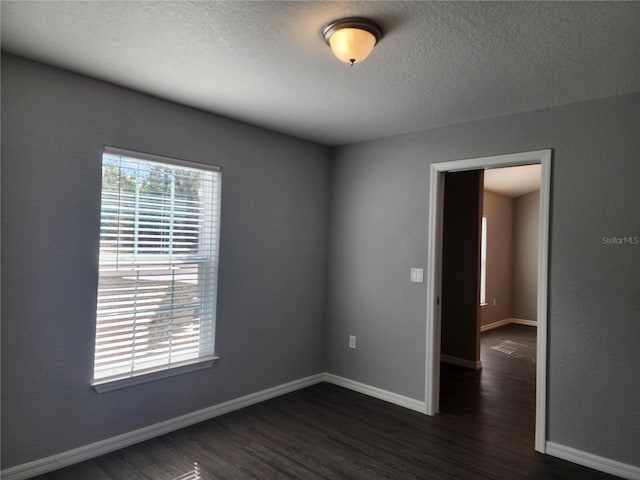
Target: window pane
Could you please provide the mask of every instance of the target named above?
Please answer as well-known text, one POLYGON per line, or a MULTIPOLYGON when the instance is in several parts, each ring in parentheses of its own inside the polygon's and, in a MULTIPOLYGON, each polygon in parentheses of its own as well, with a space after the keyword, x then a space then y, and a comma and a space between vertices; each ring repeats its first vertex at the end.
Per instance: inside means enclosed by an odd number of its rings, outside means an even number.
POLYGON ((481 267, 480 290, 480 304, 486 304, 486 279, 487 275, 486 268, 487 232, 487 217, 483 216, 482 218, 481 235, 481 267))
POLYGON ((164 163, 106 152, 103 156, 100 250, 94 378, 98 380, 122 378, 165 368, 213 355, 214 347, 220 194, 220 172, 164 163))

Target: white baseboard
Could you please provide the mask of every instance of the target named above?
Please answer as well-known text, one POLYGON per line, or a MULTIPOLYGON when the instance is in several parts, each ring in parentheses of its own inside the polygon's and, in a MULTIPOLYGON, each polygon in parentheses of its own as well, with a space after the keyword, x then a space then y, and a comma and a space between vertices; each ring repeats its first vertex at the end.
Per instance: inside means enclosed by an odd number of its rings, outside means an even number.
POLYGON ((552 442, 546 441, 546 453, 549 455, 609 474, 630 480, 640 480, 640 467, 627 464, 602 457, 552 442))
MULTIPOLYGON (((424 402, 332 374, 328 373, 321 373, 273 387, 140 429, 31 462, 9 468, 1 471, 0 476, 3 480, 23 480, 96 457, 224 414, 297 390, 325 381, 349 389, 413 410, 424 413, 426 407, 424 402)), ((551 442, 546 442, 546 454, 630 480, 640 480, 640 467, 634 466, 595 455, 551 442)))
POLYGON ((533 320, 522 319, 516 318, 511 318, 511 323, 529 326, 537 327, 537 321, 533 320))
POLYGON ((247 395, 178 417, 130 432, 34 461, 2 470, 0 476, 4 480, 22 480, 74 464, 174 431, 239 409, 297 390, 325 381, 325 374, 322 373, 300 379, 247 395))
POLYGON ((440 361, 446 363, 469 369, 480 370, 482 369, 482 364, 480 360, 476 361, 470 360, 443 354, 440 355, 440 361))
POLYGON ((418 412, 425 413, 426 406, 424 402, 404 396, 385 390, 365 384, 329 373, 325 373, 325 381, 360 393, 392 403, 418 412))
POLYGON ((502 326, 507 325, 511 323, 511 319, 507 318, 508 319, 505 319, 487 324, 480 327, 480 331, 482 332, 493 329, 498 328, 502 326))
POLYGON ((480 326, 480 331, 483 332, 504 326, 510 324, 517 324, 537 327, 537 321, 533 320, 529 320, 516 318, 509 318, 501 320, 484 325, 480 326))

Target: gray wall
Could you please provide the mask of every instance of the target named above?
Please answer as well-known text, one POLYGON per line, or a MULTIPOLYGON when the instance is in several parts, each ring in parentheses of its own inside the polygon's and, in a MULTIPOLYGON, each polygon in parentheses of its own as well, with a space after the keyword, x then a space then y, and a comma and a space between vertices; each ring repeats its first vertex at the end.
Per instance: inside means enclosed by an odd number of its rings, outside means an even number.
POLYGON ((514 199, 513 204, 513 283, 512 312, 511 317, 535 321, 537 317, 538 238, 539 234, 539 206, 540 192, 536 191, 529 194, 523 195, 514 199))
POLYGON ((417 399, 424 397, 426 285, 409 283, 409 266, 426 266, 429 165, 435 162, 549 148, 553 148, 550 242, 549 315, 548 436, 551 441, 640 467, 637 438, 640 430, 640 385, 636 371, 640 358, 637 340, 640 336, 640 245, 603 245, 602 236, 638 235, 640 228, 640 134, 640 94, 636 93, 355 144, 336 149, 332 176, 326 360, 328 371, 417 399), (358 350, 348 350, 347 334, 359 334, 358 350))
POLYGON ((325 353, 326 371, 416 399, 424 398, 425 358, 425 284, 410 283, 410 267, 425 267, 427 206, 428 165, 421 155, 406 155, 396 139, 359 144, 335 150, 330 195, 330 233, 328 296, 325 353), (357 334, 357 349, 348 349, 348 334, 357 334), (402 155, 395 161, 398 151, 402 155))
POLYGON ((445 177, 443 218, 442 289, 441 342, 441 354, 475 363, 480 357, 479 321, 480 317, 479 295, 481 232, 480 226, 483 195, 482 187, 484 174, 484 170, 475 170, 460 172, 446 172, 445 177))
POLYGON ((512 275, 513 223, 513 199, 496 193, 484 190, 483 195, 483 215, 487 217, 487 263, 486 296, 487 305, 481 307, 481 325, 485 325, 503 320, 512 317, 512 275))
POLYGON ((637 236, 640 229, 640 162, 640 94, 627 95, 335 148, 329 180, 327 149, 7 55, 2 57, 2 469, 168 419, 235 397, 324 370, 414 398, 423 399, 424 387, 426 285, 409 282, 409 267, 426 265, 429 164, 433 162, 553 147, 549 327, 548 437, 553 441, 640 467, 637 437, 640 426, 640 384, 633 372, 640 360, 636 344, 640 334, 640 247, 631 244, 603 245, 602 236, 637 236), (100 395, 88 387, 92 372, 101 152, 103 144, 217 164, 223 166, 223 208, 217 349, 222 359, 210 369, 100 395), (329 277, 325 278, 328 202, 330 206, 329 277), (358 349, 348 349, 347 335, 358 334, 358 349), (325 284, 329 298, 325 319, 325 284))
POLYGON ((14 466, 142 427, 262 389, 323 371, 328 209, 329 149, 167 102, 118 87, 3 54, 2 63, 2 468, 14 466), (92 376, 99 226, 101 155, 104 144, 218 165, 223 168, 222 227, 216 350, 221 359, 209 369, 98 395, 89 385, 92 376))

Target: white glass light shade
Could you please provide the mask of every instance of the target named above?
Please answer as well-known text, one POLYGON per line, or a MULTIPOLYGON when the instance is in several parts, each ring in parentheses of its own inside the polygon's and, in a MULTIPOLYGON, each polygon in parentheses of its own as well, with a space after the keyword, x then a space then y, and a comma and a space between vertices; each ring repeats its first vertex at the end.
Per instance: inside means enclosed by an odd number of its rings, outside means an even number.
POLYGON ((377 41, 376 37, 368 31, 356 28, 343 28, 334 32, 329 39, 329 44, 333 52, 337 58, 346 63, 352 64, 363 60, 369 56, 373 49, 377 41))

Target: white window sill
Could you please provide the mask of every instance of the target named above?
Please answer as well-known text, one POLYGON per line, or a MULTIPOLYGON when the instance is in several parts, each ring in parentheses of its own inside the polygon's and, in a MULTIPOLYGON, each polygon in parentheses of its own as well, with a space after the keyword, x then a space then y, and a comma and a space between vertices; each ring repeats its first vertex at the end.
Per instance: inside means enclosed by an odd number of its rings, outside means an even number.
POLYGON ((487 303, 481 303, 480 305, 481 307, 485 307, 489 304, 487 303))
POLYGON ((109 378, 102 380, 95 381, 91 384, 97 393, 103 393, 145 383, 211 367, 219 357, 214 356, 194 360, 193 362, 170 367, 166 366, 161 369, 130 377, 109 378))

